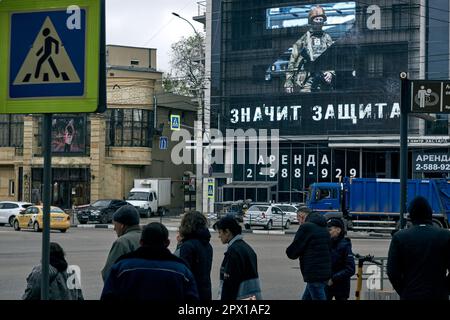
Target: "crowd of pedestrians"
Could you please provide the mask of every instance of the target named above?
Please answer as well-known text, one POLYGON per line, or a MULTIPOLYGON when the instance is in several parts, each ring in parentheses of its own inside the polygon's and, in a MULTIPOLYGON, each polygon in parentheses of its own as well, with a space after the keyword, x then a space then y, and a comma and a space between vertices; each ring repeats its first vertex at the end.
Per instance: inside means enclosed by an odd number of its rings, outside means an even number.
MULTIPOLYGON (((183 216, 179 229, 176 248, 173 253, 168 249, 170 242, 168 229, 161 223, 153 222, 141 228, 139 224, 139 213, 132 205, 122 207, 113 214, 113 223, 117 238, 113 243, 101 274, 104 284, 100 300, 145 300, 187 302, 199 300, 206 301, 213 299, 211 276, 213 257, 213 248, 210 243, 211 236, 205 216, 197 211, 188 212, 183 216)), ((393 236, 389 248, 387 267, 388 278, 402 300, 432 299, 448 301, 450 290, 450 231, 432 226, 432 211, 427 200, 419 196, 412 200, 408 209, 413 227, 396 232, 393 236)), ((327 220, 321 214, 302 206, 296 214, 300 225, 291 244, 285 249, 288 259, 298 259, 305 287, 301 296, 301 300, 347 300, 350 296, 350 281, 355 272, 355 263, 351 240, 347 237, 344 222, 338 217, 327 220)), ((225 301, 242 300, 262 300, 263 296, 258 270, 258 257, 252 247, 243 239, 241 225, 232 216, 225 216, 212 226, 218 233, 219 238, 226 248, 220 268, 220 279, 218 299, 225 301)), ((49 298, 53 300, 83 300, 82 290, 68 286, 68 266, 63 249, 56 243, 50 243, 49 298)), ((27 279, 27 286, 22 298, 40 300, 42 272, 40 265, 34 267, 27 279)))

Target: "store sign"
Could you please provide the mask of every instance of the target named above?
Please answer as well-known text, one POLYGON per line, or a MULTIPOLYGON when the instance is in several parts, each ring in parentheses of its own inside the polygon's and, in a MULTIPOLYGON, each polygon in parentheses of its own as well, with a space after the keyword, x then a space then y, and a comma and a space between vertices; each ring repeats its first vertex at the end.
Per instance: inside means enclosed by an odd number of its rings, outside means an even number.
POLYGON ((450 153, 435 153, 413 152, 413 168, 414 172, 450 172, 450 153))
MULTIPOLYGON (((254 181, 272 181, 278 183, 278 191, 283 192, 299 192, 305 190, 311 183, 318 182, 339 182, 345 177, 358 177, 360 173, 359 170, 359 151, 354 152, 347 150, 335 150, 320 146, 313 147, 310 143, 309 147, 303 146, 281 146, 278 156, 274 155, 257 155, 257 164, 250 164, 248 158, 243 165, 235 161, 233 168, 233 181, 243 181, 247 182, 254 181), (271 168, 275 167, 278 162, 278 170, 271 168)), ((235 154, 245 153, 247 158, 247 152, 237 147, 235 150, 235 154)))
POLYGON ((409 145, 414 144, 419 144, 417 145, 424 144, 428 145, 431 144, 448 144, 449 142, 449 137, 418 137, 416 138, 408 138, 408 143, 409 145))

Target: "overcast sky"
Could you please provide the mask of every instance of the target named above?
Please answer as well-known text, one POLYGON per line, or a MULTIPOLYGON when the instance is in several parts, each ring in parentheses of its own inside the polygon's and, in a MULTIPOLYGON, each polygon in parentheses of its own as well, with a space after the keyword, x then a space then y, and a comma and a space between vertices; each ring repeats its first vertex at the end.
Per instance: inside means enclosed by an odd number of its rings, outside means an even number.
POLYGON ((106 43, 109 44, 153 48, 157 48, 157 67, 159 71, 170 71, 170 45, 184 37, 188 37, 195 34, 192 27, 185 21, 170 14, 175 12, 191 22, 198 32, 203 31, 203 25, 193 20, 192 17, 198 15, 198 8, 197 4, 198 0, 106 0, 106 43))

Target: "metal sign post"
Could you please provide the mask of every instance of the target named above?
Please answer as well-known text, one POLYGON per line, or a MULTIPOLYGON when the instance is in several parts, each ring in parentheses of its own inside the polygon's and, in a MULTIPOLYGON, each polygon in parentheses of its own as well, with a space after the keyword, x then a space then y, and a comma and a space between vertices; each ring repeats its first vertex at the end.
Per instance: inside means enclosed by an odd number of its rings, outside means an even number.
POLYGON ((52 181, 51 172, 51 130, 52 114, 45 114, 43 121, 43 145, 44 167, 44 174, 43 178, 44 182, 43 191, 43 227, 42 250, 42 275, 41 296, 42 300, 48 300, 49 296, 49 272, 50 254, 49 250, 50 240, 50 213, 51 191, 51 179, 52 181))
POLYGON ((401 92, 400 131, 400 221, 400 229, 403 229, 405 225, 405 220, 404 216, 406 211, 407 194, 408 164, 408 140, 407 142, 408 134, 408 110, 409 106, 408 102, 409 94, 409 81, 407 78, 407 72, 400 72, 401 86, 401 92))

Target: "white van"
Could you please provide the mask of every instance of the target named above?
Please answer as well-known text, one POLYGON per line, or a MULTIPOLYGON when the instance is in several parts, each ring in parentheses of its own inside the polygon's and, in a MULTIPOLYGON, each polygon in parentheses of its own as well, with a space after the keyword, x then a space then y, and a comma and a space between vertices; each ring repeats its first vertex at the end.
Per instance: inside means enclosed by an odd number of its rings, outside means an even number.
POLYGON ((150 178, 148 179, 134 179, 134 186, 130 191, 126 201, 137 208, 141 216, 147 217, 154 216, 156 213, 160 215, 165 215, 167 210, 166 207, 170 205, 171 199, 171 178, 150 178))

